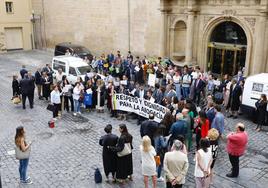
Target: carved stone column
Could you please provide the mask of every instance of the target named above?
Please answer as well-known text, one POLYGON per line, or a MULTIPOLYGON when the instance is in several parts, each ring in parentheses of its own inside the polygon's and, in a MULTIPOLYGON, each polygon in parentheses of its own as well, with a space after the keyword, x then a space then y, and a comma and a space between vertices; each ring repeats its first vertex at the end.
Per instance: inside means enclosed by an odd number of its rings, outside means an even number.
POLYGON ((167 48, 167 33, 168 27, 167 25, 168 13, 170 10, 162 8, 161 10, 160 8, 161 14, 161 22, 160 39, 160 55, 161 57, 165 57, 167 54, 166 50, 167 48))
POLYGON ((256 38, 256 42, 254 48, 254 58, 251 70, 252 70, 251 74, 255 74, 257 73, 264 72, 264 59, 265 61, 264 55, 265 57, 264 46, 265 32, 266 24, 267 12, 261 12, 260 16, 258 20, 255 35, 259 35, 256 38))
POLYGON ((190 63, 192 61, 193 57, 193 41, 194 35, 193 37, 194 31, 194 14, 196 14, 192 11, 189 11, 188 14, 187 25, 186 42, 186 56, 185 61, 186 63, 190 63))

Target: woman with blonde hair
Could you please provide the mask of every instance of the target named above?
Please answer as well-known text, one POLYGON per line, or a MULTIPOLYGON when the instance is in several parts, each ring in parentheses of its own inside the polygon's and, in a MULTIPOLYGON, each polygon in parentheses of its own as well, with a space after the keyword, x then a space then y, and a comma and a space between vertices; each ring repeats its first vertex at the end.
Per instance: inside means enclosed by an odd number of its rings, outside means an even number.
POLYGON ((219 133, 217 129, 213 128, 208 131, 208 136, 207 136, 209 140, 211 150, 212 154, 212 158, 213 158, 210 168, 211 168, 210 183, 212 184, 212 178, 213 174, 212 170, 214 166, 218 153, 218 145, 219 133))
POLYGON ((144 177, 144 180, 145 188, 148 188, 148 180, 149 176, 152 177, 153 187, 154 188, 156 188, 157 184, 156 167, 156 163, 154 157, 155 155, 156 157, 156 152, 154 148, 151 144, 151 140, 148 136, 144 136, 142 139, 142 144, 140 147, 142 162, 142 173, 144 177))
MULTIPOLYGON (((27 144, 25 138, 25 131, 23 127, 21 126, 20 126, 16 128, 15 143, 16 147, 23 152, 25 152, 30 149, 31 145, 31 142, 27 144)), ((32 182, 29 176, 27 178, 27 169, 29 161, 29 158, 25 158, 27 159, 19 159, 19 166, 20 182, 24 184, 32 184, 32 182)))

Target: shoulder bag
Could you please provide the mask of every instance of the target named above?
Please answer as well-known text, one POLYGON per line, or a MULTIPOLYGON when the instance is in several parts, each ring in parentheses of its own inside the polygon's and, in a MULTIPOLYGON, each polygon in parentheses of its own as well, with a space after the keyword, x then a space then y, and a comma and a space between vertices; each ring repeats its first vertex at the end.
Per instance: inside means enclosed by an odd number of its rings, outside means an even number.
POLYGON ((23 152, 17 145, 15 148, 15 153, 16 159, 20 160, 24 159, 28 159, 30 157, 31 147, 30 145, 29 148, 25 151, 23 152))
POLYGON ((119 152, 117 152, 117 156, 120 157, 121 157, 131 154, 132 150, 131 152, 131 144, 129 143, 125 143, 124 146, 123 150, 119 152))

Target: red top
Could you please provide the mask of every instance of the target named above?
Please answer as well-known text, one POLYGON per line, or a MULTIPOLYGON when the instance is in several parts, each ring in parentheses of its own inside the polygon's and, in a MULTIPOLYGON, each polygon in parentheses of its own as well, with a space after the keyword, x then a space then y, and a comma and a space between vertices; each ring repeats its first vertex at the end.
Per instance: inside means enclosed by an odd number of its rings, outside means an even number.
POLYGON ((244 154, 248 140, 248 136, 246 132, 244 131, 245 132, 230 133, 227 137, 227 152, 232 155, 236 156, 240 156, 244 154))
MULTIPOLYGON (((206 119, 205 123, 201 125, 201 138, 206 138, 208 134, 209 128, 209 121, 210 120, 206 119)), ((200 120, 199 118, 197 121, 197 124, 199 124, 200 120)))

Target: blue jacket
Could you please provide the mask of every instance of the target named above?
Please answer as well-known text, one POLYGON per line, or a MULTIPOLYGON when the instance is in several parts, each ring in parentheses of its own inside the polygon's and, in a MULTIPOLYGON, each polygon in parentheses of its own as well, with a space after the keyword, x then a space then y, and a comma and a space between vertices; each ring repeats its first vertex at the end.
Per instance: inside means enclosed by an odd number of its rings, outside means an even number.
POLYGON ((217 114, 216 112, 215 118, 214 118, 212 123, 211 128, 214 128, 218 130, 220 134, 223 134, 224 130, 224 116, 223 114, 218 112, 217 114))
POLYGON ((84 105, 90 106, 91 104, 92 106, 92 94, 89 94, 85 92, 84 97, 84 105))
POLYGON ((185 136, 187 133, 187 125, 185 121, 183 120, 177 120, 177 121, 173 123, 170 130, 170 134, 172 134, 171 137, 175 138, 180 135, 185 136))

